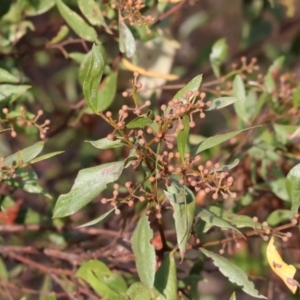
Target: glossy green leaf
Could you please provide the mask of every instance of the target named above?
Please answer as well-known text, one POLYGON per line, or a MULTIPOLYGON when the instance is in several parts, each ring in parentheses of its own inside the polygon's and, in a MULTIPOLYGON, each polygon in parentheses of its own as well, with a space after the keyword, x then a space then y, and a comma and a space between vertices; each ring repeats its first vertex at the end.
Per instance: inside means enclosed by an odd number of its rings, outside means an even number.
POLYGON ((232 263, 224 257, 220 255, 214 253, 203 248, 200 248, 203 253, 208 257, 212 259, 213 259, 215 265, 218 267, 220 272, 225 276, 229 278, 229 279, 232 283, 236 283, 237 285, 242 286, 242 290, 246 293, 254 297, 264 299, 268 299, 262 295, 261 296, 255 288, 253 282, 249 281, 249 280, 245 272, 236 265, 232 263))
POLYGON ((155 275, 155 285, 154 283, 155 288, 165 300, 177 299, 177 279, 176 264, 172 253, 169 253, 164 259, 161 265, 157 271, 155 275))
POLYGON ((156 263, 155 247, 151 243, 153 236, 153 232, 151 228, 146 214, 143 214, 140 219, 133 233, 132 238, 132 246, 133 252, 135 256, 136 265, 140 280, 149 290, 153 287, 154 283, 156 263))
POLYGON ((126 126, 126 128, 131 129, 138 128, 142 128, 149 125, 153 123, 154 122, 150 119, 146 117, 140 116, 130 121, 126 126))
POLYGON ((188 139, 189 131, 190 128, 189 123, 189 116, 185 115, 182 120, 182 124, 184 125, 184 129, 180 131, 179 132, 177 136, 177 143, 178 151, 179 151, 182 162, 184 161, 184 156, 188 139))
POLYGON ((298 84, 295 91, 293 95, 293 107, 296 111, 298 109, 300 101, 300 84, 298 84))
POLYGON ((222 63, 226 61, 228 50, 228 46, 225 38, 221 38, 223 39, 220 39, 213 44, 212 51, 210 54, 210 62, 214 73, 216 77, 220 77, 220 67, 222 63))
POLYGON ((0 83, 17 83, 19 82, 18 78, 17 78, 6 70, 1 68, 0 69, 0 83))
POLYGON ((225 134, 217 135, 205 139, 198 145, 192 148, 191 153, 193 155, 195 155, 206 150, 222 143, 228 140, 245 131, 259 127, 260 126, 254 126, 256 127, 251 127, 244 129, 231 132, 225 134))
POLYGON ((187 242, 190 235, 190 233, 193 222, 195 211, 195 202, 194 195, 192 191, 186 187, 184 187, 185 197, 185 203, 178 203, 170 202, 174 210, 173 217, 175 221, 175 225, 177 241, 181 256, 182 260, 183 259, 186 247, 187 242))
POLYGON ((140 299, 147 300, 151 300, 152 298, 151 294, 147 288, 141 283, 140 282, 136 282, 132 284, 127 291, 127 295, 129 296, 130 300, 142 300, 140 299))
MULTIPOLYGON (((80 52, 71 52, 73 53, 68 53, 69 58, 70 58, 79 64, 81 64, 83 61, 85 57, 85 54, 80 52)), ((84 77, 81 82, 83 82, 83 81, 85 77, 86 76, 82 76, 84 77)))
POLYGON ((279 225, 280 223, 288 221, 292 221, 293 218, 294 220, 294 213, 290 210, 280 209, 278 209, 274 211, 268 216, 267 220, 266 220, 269 225, 270 226, 274 227, 279 225))
POLYGON ((199 90, 200 87, 202 82, 202 74, 195 77, 186 85, 180 90, 179 90, 173 98, 176 99, 180 100, 180 101, 184 102, 187 100, 185 99, 184 99, 183 95, 190 91, 194 92, 199 90))
POLYGON ((108 183, 111 183, 117 180, 120 176, 122 172, 124 166, 124 162, 113 162, 90 168, 84 169, 79 172, 74 184, 70 192, 66 194, 61 195, 58 199, 55 206, 54 211, 53 218, 59 218, 64 217, 72 214, 76 212, 91 201, 102 192, 102 191, 106 189, 108 183))
POLYGON ((234 291, 229 300, 236 300, 236 295, 234 291))
POLYGON ((221 98, 214 99, 212 102, 211 106, 208 106, 210 107, 205 110, 208 111, 209 111, 223 108, 234 103, 238 100, 236 97, 219 97, 221 98))
POLYGON ((94 28, 87 24, 77 13, 72 10, 66 5, 64 4, 62 0, 56 0, 56 4, 59 11, 61 15, 65 20, 66 22, 75 33, 81 38, 88 41, 95 42, 97 39, 97 34, 94 28))
POLYGON ((234 107, 236 112, 240 119, 241 119, 246 123, 249 121, 246 98, 246 91, 244 82, 241 76, 240 75, 236 75, 233 82, 233 96, 237 98, 237 102, 234 102, 234 107))
POLYGON ((117 81, 118 73, 116 72, 112 72, 102 81, 100 87, 98 91, 97 100, 97 111, 101 112, 109 108, 115 98, 117 87, 117 81))
POLYGON ((292 168, 288 174, 286 180, 286 189, 290 198, 292 204, 291 205, 291 211, 294 213, 298 213, 298 209, 300 205, 300 164, 298 164, 292 168))
POLYGON ((121 140, 118 139, 114 141, 110 140, 106 138, 102 138, 102 139, 95 141, 85 141, 93 145, 95 148, 100 149, 106 149, 117 148, 123 146, 125 146, 124 145, 121 140))
POLYGON ((23 162, 23 164, 25 164, 29 162, 35 158, 43 149, 44 145, 44 142, 38 142, 31 146, 18 151, 18 152, 11 155, 5 158, 3 165, 6 165, 15 164, 20 160, 24 161, 23 162))
POLYGON ((284 62, 285 58, 286 57, 280 56, 282 57, 277 58, 269 68, 267 74, 264 79, 264 83, 267 91, 268 93, 272 93, 274 90, 276 86, 275 78, 280 70, 284 62))
POLYGON ((18 98, 30 88, 32 87, 28 85, 17 85, 5 84, 1 84, 0 87, 0 104, 1 106, 5 105, 14 101, 18 98))
POLYGON ((29 17, 40 15, 50 10, 55 4, 55 0, 35 0, 33 1, 23 1, 23 4, 26 3, 25 8, 24 6, 24 11, 26 15, 27 16, 31 16, 29 17))
POLYGON ((69 27, 65 25, 62 25, 59 30, 58 33, 47 43, 51 45, 56 44, 60 42, 68 35, 69 31, 69 27))
POLYGON ((106 23, 99 6, 98 5, 95 0, 78 0, 78 5, 82 13, 85 17, 92 25, 97 26, 104 26, 107 32, 111 34, 112 34, 111 30, 109 28, 106 23))
POLYGON ((49 158, 53 157, 62 153, 64 153, 64 151, 56 151, 58 152, 54 152, 50 153, 37 157, 30 161, 30 164, 33 164, 44 160, 49 158))
POLYGON ((121 53, 125 53, 128 58, 132 57, 134 54, 136 50, 136 45, 135 40, 130 30, 125 23, 120 21, 120 16, 119 18, 119 48, 121 53))
POLYGON ((100 48, 100 46, 94 45, 93 45, 90 62, 89 63, 88 71, 84 80, 83 85, 83 93, 86 100, 88 106, 93 112, 97 112, 98 110, 98 101, 97 101, 99 85, 101 80, 104 68, 104 63, 100 48))
POLYGON ((103 220, 112 213, 116 210, 116 207, 114 207, 108 211, 100 216, 100 217, 97 218, 84 224, 79 226, 78 228, 85 227, 89 226, 94 225, 102 221, 103 220))

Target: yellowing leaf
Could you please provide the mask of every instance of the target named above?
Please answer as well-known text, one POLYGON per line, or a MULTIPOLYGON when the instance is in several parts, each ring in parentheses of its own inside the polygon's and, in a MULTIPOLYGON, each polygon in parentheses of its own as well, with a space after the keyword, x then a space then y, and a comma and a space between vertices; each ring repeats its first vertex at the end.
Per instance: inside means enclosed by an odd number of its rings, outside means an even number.
POLYGON ((266 250, 266 254, 268 262, 272 269, 284 282, 291 291, 295 294, 296 291, 299 284, 296 280, 292 279, 294 278, 296 272, 296 268, 292 265, 287 265, 282 259, 274 244, 274 235, 270 240, 266 250))

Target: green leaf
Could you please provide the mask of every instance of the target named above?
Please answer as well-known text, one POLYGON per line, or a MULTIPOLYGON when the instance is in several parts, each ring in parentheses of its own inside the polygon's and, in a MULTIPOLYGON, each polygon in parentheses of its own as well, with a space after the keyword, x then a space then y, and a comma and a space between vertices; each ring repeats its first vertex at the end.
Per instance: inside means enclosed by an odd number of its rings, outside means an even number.
POLYGON ((292 139, 292 136, 291 134, 295 132, 299 127, 295 125, 285 125, 273 123, 273 126, 275 133, 277 141, 284 145, 285 145, 289 144, 291 139, 292 139), (289 136, 290 134, 291 136, 289 136))
POLYGON ((58 199, 55 206, 53 218, 59 218, 67 216, 72 214, 76 212, 91 201, 97 196, 104 190, 106 189, 108 183, 111 183, 117 180, 120 176, 122 172, 124 166, 124 162, 113 162, 90 168, 84 169, 79 172, 74 184, 70 192, 66 194, 61 195, 58 199))
POLYGON ((277 58, 269 68, 267 74, 264 79, 264 83, 267 91, 268 93, 272 93, 274 90, 276 86, 275 78, 280 70, 284 62, 285 58, 284 56, 279 56, 281 57, 277 58))
POLYGON ((300 205, 300 164, 298 164, 292 168, 288 174, 286 180, 286 189, 292 203, 291 206, 291 211, 294 213, 298 213, 298 209, 300 205))
POLYGON ((39 15, 44 13, 51 9, 55 4, 55 0, 42 0, 28 1, 29 0, 25 1, 26 5, 25 6, 25 12, 26 16, 30 16, 30 17, 39 15))
POLYGON ((102 139, 95 141, 85 141, 93 145, 95 148, 100 149, 106 149, 117 148, 123 146, 125 146, 124 145, 121 140, 118 139, 114 141, 110 140, 109 140, 106 138, 102 138, 102 139))
POLYGON ((236 112, 240 119, 242 119, 246 124, 249 120, 248 113, 246 103, 246 91, 245 87, 244 82, 240 75, 236 75, 233 82, 233 96, 237 98, 239 100, 235 102, 234 103, 234 107, 236 112))
POLYGON ((184 102, 187 100, 183 98, 183 95, 190 91, 194 92, 199 90, 200 86, 202 82, 202 74, 193 78, 189 83, 176 93, 176 95, 172 98, 177 99, 181 101, 184 102))
POLYGON ((89 64, 88 71, 84 80, 83 85, 83 93, 86 100, 88 106, 93 112, 97 112, 98 107, 97 98, 99 85, 101 80, 104 68, 104 63, 100 48, 101 47, 97 45, 93 45, 91 57, 89 64))
POLYGON ((69 30, 68 26, 64 25, 62 26, 61 26, 58 32, 48 43, 50 45, 56 44, 60 42, 68 35, 69 31, 69 30))
POLYGON ((205 209, 201 208, 200 211, 197 216, 199 217, 208 224, 203 231, 203 232, 207 232, 212 226, 214 226, 227 229, 231 229, 238 231, 235 226, 234 226, 229 222, 222 216, 219 217, 216 213, 215 215, 213 208, 212 210, 212 207, 207 208, 209 209, 205 209))
POLYGON ((192 191, 186 187, 184 187, 185 197, 185 203, 178 203, 170 202, 174 210, 173 217, 175 221, 176 234, 178 246, 180 250, 180 254, 182 259, 183 259, 186 247, 187 242, 190 235, 190 233, 193 222, 195 210, 195 204, 194 195, 192 191))
MULTIPOLYGON (((78 270, 75 276, 85 280, 102 298, 100 299, 112 300, 125 299, 125 296, 122 296, 118 291, 118 289, 124 290, 124 282, 119 281, 120 287, 116 290, 111 287, 111 280, 115 280, 115 274, 102 262, 98 260, 90 260, 84 262, 78 270)), ((127 289, 125 283, 125 291, 127 289)))
POLYGON ((138 128, 142 128, 149 125, 153 123, 154 122, 150 119, 146 117, 140 116, 130 121, 126 126, 126 128, 131 129, 138 128))
POLYGON ((235 131, 224 134, 218 135, 204 139, 200 144, 192 148, 191 153, 191 155, 195 155, 206 150, 222 143, 228 140, 245 131, 247 131, 251 129, 259 127, 260 126, 253 126, 255 127, 251 127, 244 129, 235 131))
POLYGON ((236 295, 234 291, 229 300, 236 300, 236 295))
POLYGON ((1 258, 0 259, 0 278, 4 281, 8 281, 8 274, 6 266, 1 258))
POLYGON ((185 193, 184 186, 180 185, 178 181, 174 179, 171 179, 171 185, 167 186, 167 190, 169 191, 164 191, 165 194, 169 201, 179 204, 181 203, 185 203, 186 198, 185 193))
POLYGON ((78 228, 86 227, 89 226, 94 225, 102 221, 103 220, 113 212, 116 210, 116 207, 114 207, 108 211, 100 216, 100 217, 97 218, 82 225, 78 226, 78 228))
POLYGON ((161 265, 155 275, 155 283, 154 285, 156 290, 163 296, 165 300, 177 299, 177 283, 176 264, 173 255, 173 253, 169 253, 164 259, 161 265))
POLYGON ((234 103, 238 100, 236 97, 219 97, 221 98, 214 99, 212 102, 211 106, 208 106, 210 107, 205 110, 208 111, 209 111, 223 108, 234 103))
POLYGON ((111 30, 110 29, 107 25, 100 9, 100 8, 94 0, 78 0, 78 5, 82 13, 85 17, 92 25, 97 26, 104 26, 107 32, 111 34, 112 34, 111 30))
POLYGON ((133 233, 132 238, 132 247, 135 257, 136 265, 140 280, 149 290, 152 289, 154 283, 156 263, 156 258, 154 246, 151 244, 151 240, 153 237, 153 232, 151 228, 146 214, 143 214, 140 219, 133 233))
POLYGON ((118 74, 117 72, 113 72, 107 76, 102 82, 98 91, 97 100, 97 111, 101 112, 105 110, 110 107, 111 103, 112 104, 116 94, 117 86, 117 80, 118 74))
POLYGON ((298 109, 300 101, 300 84, 298 84, 295 91, 293 95, 293 107, 296 111, 298 109))
POLYGON ((38 142, 33 145, 29 147, 22 149, 24 150, 19 150, 18 152, 11 155, 5 158, 3 165, 9 165, 18 163, 19 160, 22 160, 24 165, 32 160, 42 151, 44 146, 44 142, 38 142))
POLYGON ((274 227, 283 222, 290 221, 292 221, 294 217, 294 213, 292 211, 283 209, 278 209, 274 211, 268 216, 267 220, 266 220, 269 225, 270 226, 274 227))
POLYGON ((77 13, 72 10, 60 0, 56 0, 56 4, 59 11, 61 15, 65 20, 66 22, 75 33, 81 38, 88 41, 95 42, 97 39, 97 34, 94 28, 87 24, 77 13))
POLYGON ((11 103, 21 96, 24 93, 30 88, 32 87, 28 85, 17 85, 5 84, 1 84, 0 87, 0 106, 6 105, 7 103, 11 103))
MULTIPOLYGON (((86 56, 84 53, 78 52, 71 52, 73 53, 68 53, 69 58, 70 58, 79 64, 81 64, 86 56)), ((85 77, 84 75, 82 81, 79 82, 83 82, 83 81, 85 77)))
POLYGON ((182 162, 184 161, 184 156, 187 143, 188 139, 189 131, 190 128, 189 123, 189 118, 186 114, 182 119, 182 123, 184 127, 184 129, 180 131, 179 132, 177 136, 177 143, 178 151, 179 151, 182 162))
POLYGON ((30 164, 33 164, 44 160, 60 154, 65 152, 63 151, 56 151, 58 152, 54 152, 50 153, 37 157, 30 161, 30 164))
POLYGON ((249 281, 244 271, 234 264, 233 264, 228 260, 224 257, 222 256, 209 251, 203 248, 200 248, 203 253, 208 257, 212 258, 214 262, 214 264, 218 267, 220 272, 225 276, 229 278, 229 279, 232 283, 236 283, 237 285, 242 286, 242 290, 246 293, 254 297, 264 299, 268 299, 262 295, 259 295, 258 291, 255 288, 253 282, 249 281))
POLYGON ((152 298, 151 294, 147 288, 141 283, 140 282, 136 282, 132 284, 127 291, 127 295, 129 296, 130 300, 151 300, 152 298))
POLYGON ((135 40, 130 30, 126 25, 125 23, 120 21, 120 16, 119 19, 119 48, 121 53, 125 53, 128 58, 132 57, 134 54, 136 50, 136 45, 135 40))
POLYGON ((235 167, 239 164, 239 159, 235 159, 232 163, 227 165, 223 165, 220 167, 216 169, 216 168, 211 169, 210 173, 218 172, 222 172, 227 171, 235 167))
POLYGON ((222 63, 226 61, 228 50, 228 46, 225 38, 221 38, 223 39, 220 39, 213 44, 212 51, 210 54, 210 60, 213 71, 216 77, 220 77, 220 67, 222 63))
POLYGON ((17 79, 14 75, 10 74, 7 70, 0 68, 0 83, 17 83, 19 82, 18 77, 17 79))

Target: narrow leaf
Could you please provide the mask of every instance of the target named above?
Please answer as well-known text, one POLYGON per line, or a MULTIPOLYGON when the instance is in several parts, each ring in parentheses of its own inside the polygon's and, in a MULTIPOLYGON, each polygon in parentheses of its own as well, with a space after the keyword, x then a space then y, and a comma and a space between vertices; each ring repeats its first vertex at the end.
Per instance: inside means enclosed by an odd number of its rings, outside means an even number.
POLYGON ((139 117, 138 117, 129 122, 126 126, 126 128, 131 129, 138 128, 142 128, 153 123, 154 122, 150 119, 146 117, 141 116, 139 117))
POLYGON ((74 184, 70 192, 66 194, 61 195, 58 199, 55 206, 53 218, 59 218, 67 216, 72 214, 76 212, 91 201, 97 196, 104 190, 106 189, 108 183, 116 181, 120 176, 122 172, 124 166, 124 162, 113 162, 90 168, 84 169, 79 172, 74 184))
POLYGON ((18 83, 19 81, 16 77, 7 71, 7 70, 0 68, 0 83, 18 83))
POLYGON ((113 141, 106 138, 102 138, 102 139, 95 141, 85 141, 93 145, 95 148, 100 149, 107 149, 116 148, 120 147, 124 145, 121 140, 117 139, 118 140, 113 141))
POLYGON ((102 82, 98 91, 97 100, 97 111, 101 112, 107 109, 112 104, 116 94, 117 86, 117 76, 118 76, 117 72, 113 72, 107 76, 102 82))
POLYGON ((103 214, 99 217, 82 225, 78 226, 78 228, 80 228, 89 226, 94 225, 102 221, 103 220, 113 212, 115 211, 116 207, 115 207, 111 209, 110 210, 103 214))
POLYGON ((295 91, 293 95, 293 107, 296 111, 298 109, 300 101, 300 84, 297 85, 299 86, 297 86, 295 91))
POLYGON ((41 152, 44 146, 44 142, 38 142, 33 145, 22 150, 20 150, 16 153, 9 156, 4 159, 3 165, 6 165, 15 164, 20 160, 22 160, 24 164, 31 161, 32 160, 41 152))
POLYGON ((160 267, 156 273, 155 278, 155 283, 154 285, 156 290, 163 296, 165 300, 177 299, 177 283, 176 264, 172 253, 169 253, 164 259, 160 267))
POLYGON ((242 290, 246 293, 254 297, 264 299, 268 299, 262 295, 259 295, 258 291, 255 288, 253 282, 249 281, 244 271, 234 264, 232 263, 224 257, 222 256, 209 251, 203 248, 200 248, 203 253, 208 257, 212 258, 216 266, 219 267, 219 270, 224 276, 228 277, 231 282, 235 283, 240 286, 242 286, 242 290))
POLYGON ((237 98, 237 102, 234 102, 234 107, 236 112, 240 119, 244 121, 246 123, 249 121, 246 103, 246 91, 244 82, 241 76, 240 75, 236 75, 233 82, 233 96, 237 98))
POLYGON ((239 159, 235 159, 232 163, 227 165, 223 165, 220 167, 216 169, 216 168, 211 169, 210 173, 219 172, 227 171, 234 168, 235 167, 239 164, 239 159))
POLYGON ((226 41, 225 38, 222 38, 215 42, 212 48, 212 51, 210 55, 210 60, 213 71, 216 77, 220 77, 220 67, 223 62, 225 62, 226 58, 227 58, 228 46, 226 41))
POLYGON ((199 90, 200 86, 202 82, 202 74, 193 78, 189 83, 176 93, 176 94, 173 98, 184 102, 187 99, 183 98, 183 95, 190 91, 194 92, 199 90))
POLYGON ((179 132, 177 138, 177 143, 178 151, 179 151, 182 162, 184 161, 184 156, 188 138, 189 130, 189 117, 186 115, 185 115, 182 120, 182 125, 183 123, 184 129, 180 131, 179 132))
POLYGON ((69 30, 68 26, 64 25, 62 26, 61 26, 58 32, 55 37, 54 37, 47 43, 51 45, 56 44, 60 42, 68 35, 69 31, 69 30))
POLYGON ((104 67, 104 63, 102 55, 100 49, 98 45, 93 45, 90 62, 89 63, 88 71, 84 80, 83 85, 83 93, 86 100, 88 106, 92 111, 97 112, 98 102, 97 104, 98 90, 99 86, 102 76, 104 67))
POLYGON ((61 15, 65 20, 66 22, 75 33, 81 38, 85 40, 93 42, 97 40, 97 34, 94 28, 87 24, 77 13, 72 10, 66 5, 64 4, 62 0, 56 0, 56 4, 59 11, 61 15))
POLYGON ((167 188, 168 191, 164 191, 165 194, 169 201, 179 204, 181 203, 185 203, 186 199, 184 187, 182 185, 181 186, 177 180, 172 179, 171 181, 171 185, 168 185, 167 188))
POLYGON ((231 296, 229 300, 236 300, 236 296, 235 291, 231 296))
POLYGON ((267 74, 264 79, 264 83, 267 91, 268 93, 272 93, 274 90, 276 86, 276 84, 275 80, 284 62, 285 58, 286 57, 282 56, 278 58, 277 58, 269 68, 267 74))
POLYGON ((185 203, 178 203, 170 202, 174 210, 173 217, 175 221, 176 234, 178 246, 180 250, 181 258, 183 259, 188 239, 189 238, 192 225, 195 211, 195 205, 194 196, 191 190, 184 186, 185 198, 185 203))
POLYGON ((63 151, 59 151, 55 152, 49 153, 35 158, 31 160, 30 159, 30 164, 33 164, 44 160, 60 154, 65 152, 63 151))
POLYGON ((209 111, 223 108, 234 103, 238 100, 236 97, 221 97, 213 100, 211 105, 205 110, 208 111, 209 111))
POLYGON ((135 40, 130 30, 126 25, 125 23, 120 21, 120 16, 119 19, 119 48, 122 53, 125 53, 128 58, 132 57, 134 54, 136 50, 136 45, 135 40))
POLYGON ((294 213, 298 213, 298 211, 300 204, 300 164, 298 164, 291 169, 287 176, 286 181, 286 189, 290 198, 292 204, 291 205, 291 211, 294 213))
POLYGON ((149 290, 153 287, 154 283, 156 262, 155 250, 153 245, 151 244, 151 240, 153 237, 153 232, 149 224, 148 217, 144 213, 140 219, 133 233, 132 238, 132 247, 135 257, 137 270, 141 281, 149 290))
POLYGON ((86 18, 92 25, 99 26, 104 26, 107 32, 111 34, 113 34, 112 33, 110 29, 107 25, 105 21, 99 6, 97 4, 94 0, 78 0, 78 5, 81 11, 86 18))
POLYGON ((251 127, 244 129, 235 131, 224 134, 218 135, 204 139, 200 144, 192 148, 191 153, 191 155, 195 155, 206 150, 222 143, 228 140, 245 131, 259 127, 260 126, 253 126, 255 127, 251 127))

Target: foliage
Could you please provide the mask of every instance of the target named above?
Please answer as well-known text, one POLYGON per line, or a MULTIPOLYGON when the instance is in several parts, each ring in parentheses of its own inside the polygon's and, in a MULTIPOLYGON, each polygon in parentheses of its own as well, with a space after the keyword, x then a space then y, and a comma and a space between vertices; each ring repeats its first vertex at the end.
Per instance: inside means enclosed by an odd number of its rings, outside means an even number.
POLYGON ((219 38, 214 38, 212 15, 223 19, 224 25, 237 27, 227 15, 225 1, 214 8, 194 11, 202 5, 194 1, 114 0, 97 1, 93 0, 3 0, 0 6, 0 207, 0 299, 205 299, 204 277, 211 273, 208 261, 212 259, 219 272, 223 274, 221 281, 233 284, 209 292, 210 299, 237 299, 244 294, 263 299, 292 298, 300 286, 296 278, 297 255, 287 255, 299 245, 298 231, 300 198, 299 123, 300 86, 295 63, 300 54, 299 32, 283 45, 270 38, 274 24, 283 31, 294 26, 299 8, 291 1, 246 1, 234 12, 241 15, 239 35, 233 44, 224 31, 219 38), (193 49, 192 44, 199 41, 193 35, 201 30, 201 47, 193 49), (278 244, 289 253, 280 254, 278 244))

